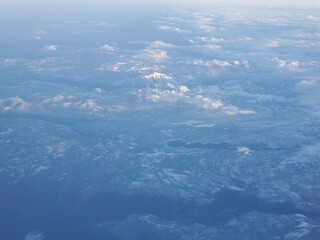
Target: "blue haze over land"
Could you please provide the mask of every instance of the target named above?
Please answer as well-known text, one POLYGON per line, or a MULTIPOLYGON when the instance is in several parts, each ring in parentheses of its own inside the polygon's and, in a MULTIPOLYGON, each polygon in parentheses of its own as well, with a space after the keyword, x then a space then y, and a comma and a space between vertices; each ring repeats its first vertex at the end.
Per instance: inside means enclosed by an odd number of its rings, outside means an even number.
POLYGON ((220 240, 253 239, 316 240, 320 238, 320 17, 318 9, 248 8, 199 7, 158 5, 119 6, 68 10, 56 8, 43 11, 29 11, 18 8, 2 11, 0 29, 0 187, 0 240, 129 240, 166 239, 183 240, 216 239, 220 240))

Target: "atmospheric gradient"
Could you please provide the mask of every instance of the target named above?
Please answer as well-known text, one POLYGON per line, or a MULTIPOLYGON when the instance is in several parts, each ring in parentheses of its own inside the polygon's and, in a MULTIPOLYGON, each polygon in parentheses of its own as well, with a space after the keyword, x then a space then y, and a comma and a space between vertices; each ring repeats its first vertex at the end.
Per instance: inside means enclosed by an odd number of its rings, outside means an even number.
POLYGON ((0 29, 0 239, 7 240, 272 240, 320 240, 320 15, 319 8, 309 6, 306 2, 293 7, 248 5, 240 7, 233 5, 216 4, 132 3, 94 3, 78 6, 58 6, 42 3, 31 5, 3 4, 0 29))

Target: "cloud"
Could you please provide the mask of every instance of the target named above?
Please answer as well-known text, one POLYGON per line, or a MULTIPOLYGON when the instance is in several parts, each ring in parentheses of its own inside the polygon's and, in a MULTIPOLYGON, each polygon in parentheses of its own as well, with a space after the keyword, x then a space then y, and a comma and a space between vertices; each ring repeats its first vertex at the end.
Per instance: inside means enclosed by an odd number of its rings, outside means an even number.
POLYGON ((187 93, 191 90, 186 86, 180 86, 179 89, 180 92, 185 93, 187 93))
POLYGON ((43 51, 51 52, 59 50, 58 49, 58 45, 48 45, 43 48, 45 50, 43 51))
POLYGON ((112 52, 116 50, 117 49, 113 46, 106 44, 105 44, 101 46, 100 49, 107 52, 112 52))
POLYGON ((154 72, 154 73, 147 75, 143 76, 143 78, 148 79, 159 79, 172 80, 172 77, 165 74, 164 73, 154 72))
POLYGON ((196 41, 212 44, 215 44, 223 42, 224 42, 226 41, 222 38, 206 37, 198 37, 197 36, 196 41))
POLYGON ((291 70, 297 70, 299 68, 300 64, 300 62, 296 60, 283 60, 276 58, 274 58, 274 62, 275 60, 279 68, 281 68, 291 70))
POLYGON ((213 99, 206 97, 201 96, 203 95, 196 95, 195 98, 195 102, 204 109, 211 110, 215 110, 223 107, 224 105, 224 103, 219 99, 213 99))
POLYGON ((179 28, 166 25, 160 25, 159 28, 159 30, 164 31, 174 32, 179 33, 191 33, 191 31, 183 29, 181 29, 179 28))
POLYGON ((108 71, 117 72, 121 72, 127 64, 126 62, 117 62, 119 63, 111 64, 104 64, 94 70, 103 71, 108 71))
POLYGON ((42 101, 42 104, 55 103, 63 101, 65 98, 65 96, 59 94, 51 98, 47 98, 42 101))
POLYGON ((149 48, 142 50, 137 56, 138 58, 147 59, 157 62, 161 62, 166 60, 168 59, 168 55, 167 51, 158 49, 150 49, 149 48))
POLYGON ((44 240, 45 238, 45 237, 41 232, 33 231, 25 235, 24 240, 44 240))
POLYGON ((222 67, 228 67, 233 65, 227 61, 216 60, 216 59, 214 60, 205 61, 201 60, 196 60, 192 62, 195 65, 211 67, 215 66, 222 67))
POLYGON ((160 66, 156 65, 149 66, 145 64, 135 64, 131 66, 127 71, 130 71, 142 73, 149 71, 158 71, 160 70, 160 66))
POLYGON ((61 58, 56 58, 53 57, 49 58, 44 58, 36 60, 30 61, 32 62, 27 63, 28 68, 32 71, 36 73, 40 73, 45 71, 54 72, 62 71, 67 70, 73 69, 73 66, 67 66, 67 64, 63 62, 63 59, 61 58))
POLYGON ((14 96, 16 97, 12 97, 5 99, 0 99, 0 111, 4 112, 11 111, 28 111, 31 109, 32 105, 32 104, 24 100, 20 97, 18 96, 14 96))
POLYGON ((80 110, 81 109, 90 110, 96 111, 103 110, 103 107, 98 105, 93 99, 87 99, 86 102, 83 103, 79 105, 80 110))
POLYGON ((219 67, 223 68, 230 67, 236 67, 241 66, 247 68, 249 68, 250 67, 248 61, 244 60, 241 61, 237 60, 230 61, 213 59, 214 60, 205 60, 207 61, 201 60, 195 60, 190 63, 197 66, 203 66, 211 68, 214 67, 219 67))
POLYGON ((276 48, 280 46, 280 41, 276 40, 271 40, 264 46, 267 48, 276 48))
POLYGON ((165 48, 172 47, 175 45, 168 43, 164 42, 159 40, 155 41, 152 41, 149 46, 151 48, 165 48))
POLYGON ((17 61, 16 59, 5 59, 1 61, 0 64, 1 67, 7 67, 16 65, 17 61))
MULTIPOLYGON (((246 109, 241 109, 235 106, 224 103, 221 99, 215 98, 206 97, 200 94, 196 94, 192 91, 186 86, 180 85, 179 87, 175 87, 172 85, 170 90, 166 89, 155 88, 147 91, 145 94, 145 99, 154 102, 169 102, 173 103, 178 102, 183 102, 187 104, 193 105, 199 108, 210 111, 214 111, 221 110, 224 114, 232 116, 237 115, 244 115, 255 114, 255 111, 246 109)), ((139 96, 141 96, 141 92, 139 92, 139 96)))
POLYGON ((186 97, 185 93, 178 90, 162 90, 158 88, 154 88, 156 89, 152 89, 150 94, 147 94, 146 99, 155 102, 163 101, 170 102, 176 102, 183 99, 185 97, 186 97))
POLYGON ((247 156, 250 155, 251 151, 247 146, 242 146, 237 148, 238 152, 242 154, 247 156))

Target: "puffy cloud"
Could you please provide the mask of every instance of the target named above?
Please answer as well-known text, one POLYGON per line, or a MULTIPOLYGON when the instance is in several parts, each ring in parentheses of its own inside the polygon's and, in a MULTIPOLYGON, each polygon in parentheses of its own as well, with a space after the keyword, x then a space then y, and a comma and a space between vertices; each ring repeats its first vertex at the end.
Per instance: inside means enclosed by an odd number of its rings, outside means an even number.
POLYGON ((48 45, 43 48, 44 50, 50 52, 59 50, 58 49, 58 45, 48 45))
POLYGON ((17 96, 16 97, 12 97, 5 99, 0 99, 0 111, 28 111, 31 109, 32 105, 32 104, 22 99, 21 97, 17 96))
POLYGON ((191 90, 186 86, 180 86, 179 89, 180 92, 185 93, 187 93, 191 90))
POLYGON ((291 70, 297 70, 299 68, 300 64, 300 62, 296 60, 283 60, 276 58, 273 59, 276 61, 276 62, 279 68, 281 68, 291 70))
POLYGON ((84 109, 96 111, 103 110, 103 107, 99 106, 93 99, 87 99, 89 100, 85 100, 87 101, 83 103, 79 106, 80 109, 84 109))
POLYGON ((165 48, 172 47, 175 45, 168 43, 164 42, 159 40, 155 41, 152 41, 149 46, 151 48, 165 48))
POLYGON ((208 43, 210 44, 214 44, 224 42, 226 41, 222 38, 206 37, 197 37, 196 40, 202 42, 208 43))
POLYGON ((138 55, 139 58, 146 58, 153 61, 158 62, 164 61, 168 59, 168 55, 167 51, 162 50, 158 49, 149 49, 147 48, 140 52, 138 55))
POLYGON ((186 97, 184 92, 182 92, 178 90, 162 90, 158 88, 156 88, 151 90, 151 93, 146 96, 146 99, 155 102, 164 101, 171 102, 175 102, 181 100, 182 100, 183 97, 186 97))
POLYGON ((116 50, 117 49, 113 46, 106 44, 105 44, 101 46, 100 49, 107 52, 112 52, 116 50))
POLYGON ((242 154, 248 156, 246 155, 250 155, 251 151, 247 146, 242 146, 237 148, 238 152, 242 154))
POLYGON ((102 88, 95 88, 95 93, 102 93, 103 89, 102 91, 102 88))
POLYGON ((156 65, 150 66, 143 64, 135 64, 129 68, 128 71, 139 72, 139 73, 143 73, 147 71, 159 71, 160 69, 160 67, 156 65))
POLYGON ((201 96, 203 95, 196 95, 195 97, 196 103, 202 107, 202 108, 210 110, 215 110, 220 108, 224 106, 224 103, 219 99, 213 99, 206 97, 201 96))
POLYGON ((60 102, 64 100, 65 98, 65 97, 59 94, 57 95, 52 98, 48 98, 43 100, 42 102, 43 104, 54 103, 60 102))
POLYGON ((183 29, 181 29, 179 28, 166 25, 160 25, 159 28, 159 30, 166 31, 174 32, 179 33, 191 33, 191 31, 183 29))
POLYGON ((154 73, 147 75, 144 76, 145 79, 159 79, 172 80, 172 77, 165 74, 164 73, 154 72, 154 73))
MULTIPOLYGON (((170 90, 157 88, 152 89, 146 92, 145 98, 150 101, 157 102, 178 102, 178 101, 193 105, 205 110, 212 111, 220 110, 225 114, 230 116, 235 115, 242 115, 255 114, 254 110, 241 109, 235 106, 226 104, 220 99, 216 98, 216 99, 209 98, 199 94, 194 94, 187 86, 183 86, 175 87, 172 85, 170 90)), ((142 92, 139 92, 139 96, 141 97, 142 92)))

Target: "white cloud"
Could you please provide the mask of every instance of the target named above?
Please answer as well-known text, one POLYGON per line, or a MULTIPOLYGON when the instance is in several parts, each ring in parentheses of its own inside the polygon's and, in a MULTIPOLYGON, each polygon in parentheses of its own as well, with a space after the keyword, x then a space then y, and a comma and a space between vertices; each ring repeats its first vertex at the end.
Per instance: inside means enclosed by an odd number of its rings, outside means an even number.
POLYGON ((79 107, 81 109, 91 110, 96 111, 103 110, 103 107, 99 106, 93 99, 87 99, 86 102, 82 103, 79 107))
MULTIPOLYGON (((170 90, 157 88, 152 89, 146 92, 145 98, 150 101, 157 102, 178 102, 178 101, 193 105, 205 110, 212 111, 220 110, 225 114, 230 116, 237 115, 241 115, 256 114, 253 110, 241 109, 235 106, 226 104, 220 99, 216 98, 216 99, 209 98, 204 96, 200 94, 195 94, 186 86, 182 86, 176 87, 172 89, 173 85, 172 85, 170 90)), ((141 97, 142 91, 139 92, 139 97, 141 97)))
POLYGON ((15 59, 5 59, 0 62, 0 66, 5 67, 13 66, 16 65, 17 60, 15 59))
MULTIPOLYGON (((227 61, 218 60, 214 59, 216 60, 210 60, 206 61, 200 60, 196 60, 192 62, 195 65, 211 67, 217 66, 220 67, 229 67, 233 65, 227 61)), ((239 65, 238 62, 235 62, 235 65, 239 65)))
POLYGON ((191 31, 183 29, 182 29, 175 27, 164 25, 160 25, 159 28, 159 30, 172 32, 181 33, 191 33, 191 31))
POLYGON ((119 72, 123 70, 124 66, 128 65, 127 64, 126 62, 118 62, 120 63, 110 64, 106 64, 102 65, 94 70, 102 71, 106 71, 119 72))
POLYGON ((45 238, 45 237, 41 232, 33 231, 25 235, 24 240, 44 240, 45 238))
POLYGON ((150 66, 143 64, 135 64, 129 68, 128 71, 132 71, 136 72, 143 73, 147 71, 159 71, 160 69, 160 67, 156 65, 150 66))
POLYGON ((151 48, 164 48, 173 47, 174 45, 172 44, 157 40, 158 41, 152 41, 149 46, 151 48))
POLYGON ((55 103, 62 101, 66 98, 65 97, 59 94, 51 98, 44 99, 42 102, 42 104, 55 103))
POLYGON ((270 48, 276 48, 280 46, 280 42, 277 40, 270 40, 265 46, 265 47, 270 48))
POLYGON ((187 93, 191 90, 186 86, 180 86, 179 89, 180 92, 185 93, 187 93))
POLYGON ((95 88, 95 93, 102 93, 103 89, 102 91, 102 88, 95 88))
POLYGON ((247 146, 242 146, 237 148, 238 152, 242 154, 247 156, 250 155, 251 151, 247 146))
POLYGON ((170 102, 175 102, 181 100, 182 100, 183 97, 185 97, 185 93, 178 90, 162 90, 158 88, 154 88, 156 89, 152 89, 150 94, 147 94, 146 99, 155 102, 163 101, 170 102))
POLYGON ((57 51, 58 49, 58 45, 48 45, 43 48, 45 51, 51 52, 49 51, 53 52, 51 51, 57 51))
POLYGON ((211 44, 215 44, 223 42, 224 42, 226 41, 222 38, 206 37, 197 37, 196 40, 202 42, 208 43, 211 44))
POLYGON ((291 70, 297 70, 299 68, 300 64, 300 62, 296 60, 283 60, 276 58, 273 59, 276 61, 276 62, 279 68, 281 68, 291 70))
POLYGON ((113 46, 106 44, 105 44, 101 46, 100 49, 107 52, 112 52, 116 50, 117 49, 113 46))
POLYGON ((12 97, 5 99, 0 99, 0 111, 6 112, 7 111, 28 111, 31 109, 32 105, 32 104, 22 99, 21 97, 17 96, 16 97, 12 97))
POLYGON ((158 49, 149 49, 147 48, 140 52, 138 55, 139 58, 148 59, 156 62, 160 62, 164 61, 168 59, 168 55, 167 51, 162 50, 158 49))
POLYGON ((256 112, 252 110, 243 109, 239 109, 238 107, 231 105, 227 105, 229 106, 224 107, 224 110, 226 114, 231 116, 236 115, 249 115, 256 114, 256 112))
POLYGON ((172 77, 165 74, 164 73, 154 72, 154 73, 147 75, 143 76, 143 78, 148 79, 159 79, 172 80, 172 77))
POLYGON ((213 99, 206 97, 201 96, 203 95, 196 95, 195 98, 196 101, 198 105, 199 105, 203 108, 209 110, 215 110, 220 108, 224 106, 224 103, 219 99, 213 99))

